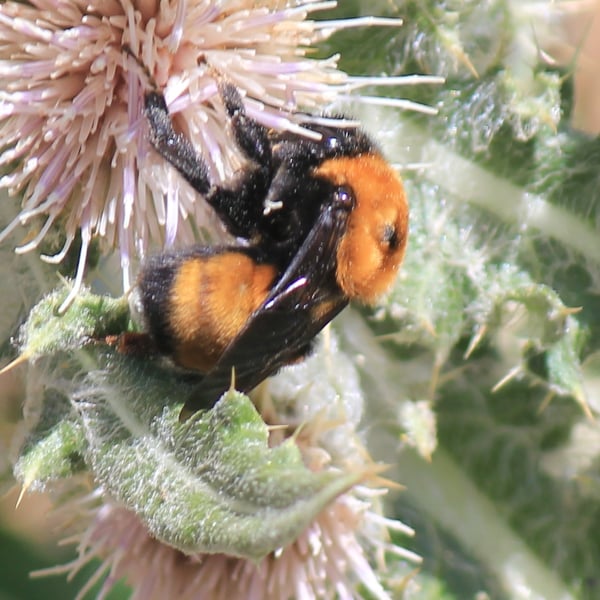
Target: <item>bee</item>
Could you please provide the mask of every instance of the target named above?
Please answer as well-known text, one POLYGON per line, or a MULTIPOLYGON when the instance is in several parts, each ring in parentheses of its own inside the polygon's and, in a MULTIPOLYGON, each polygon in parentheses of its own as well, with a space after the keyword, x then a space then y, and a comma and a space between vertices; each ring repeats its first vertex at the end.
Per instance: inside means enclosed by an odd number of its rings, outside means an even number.
POLYGON ((219 82, 219 92, 226 110, 233 139, 248 162, 227 184, 219 185, 210 180, 207 165, 186 136, 176 132, 163 95, 155 88, 144 95, 145 110, 151 145, 195 189, 214 210, 236 242, 212 247, 199 246, 151 257, 142 268, 136 286, 147 334, 155 348, 179 366, 202 374, 181 412, 180 421, 215 402, 229 387, 234 369, 236 388, 246 393, 284 366, 300 360, 310 353, 316 336, 351 300, 371 304, 390 288, 404 255, 408 231, 408 207, 402 181, 374 143, 360 128, 337 125, 335 118, 306 126, 321 139, 305 137, 296 133, 271 131, 247 115, 239 89, 227 82, 219 82))

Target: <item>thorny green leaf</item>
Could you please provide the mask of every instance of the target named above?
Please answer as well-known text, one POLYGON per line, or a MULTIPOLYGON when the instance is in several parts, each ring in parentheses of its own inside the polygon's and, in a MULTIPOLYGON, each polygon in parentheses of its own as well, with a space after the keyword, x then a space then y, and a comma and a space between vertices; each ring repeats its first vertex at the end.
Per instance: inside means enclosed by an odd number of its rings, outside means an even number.
POLYGON ((44 393, 40 417, 24 446, 14 472, 26 487, 39 488, 82 469, 84 461, 96 480, 114 498, 135 512, 157 538, 187 553, 218 552, 257 560, 293 541, 328 503, 368 474, 364 472, 312 471, 306 467, 293 437, 270 449, 268 428, 248 398, 231 390, 211 409, 198 413, 184 425, 178 422, 179 410, 192 389, 174 372, 160 369, 151 361, 121 356, 93 340, 94 324, 100 324, 103 331, 127 323, 121 302, 85 293, 70 309, 64 318, 54 313, 64 294, 52 293, 36 306, 26 326, 25 352, 34 347, 37 354, 53 354, 53 370, 46 367, 48 388, 44 393), (78 377, 72 364, 69 378, 62 376, 59 364, 66 354, 84 370, 78 377))

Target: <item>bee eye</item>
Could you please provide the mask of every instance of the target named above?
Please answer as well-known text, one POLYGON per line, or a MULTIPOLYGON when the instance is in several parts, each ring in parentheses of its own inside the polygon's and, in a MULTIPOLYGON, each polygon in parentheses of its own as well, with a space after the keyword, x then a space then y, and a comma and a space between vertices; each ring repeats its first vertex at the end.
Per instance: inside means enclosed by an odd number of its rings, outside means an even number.
POLYGON ((400 243, 400 238, 398 232, 396 228, 393 224, 387 223, 384 228, 382 239, 382 243, 388 246, 391 251, 397 249, 400 243))
POLYGON ((334 194, 334 200, 335 204, 346 209, 351 210, 354 206, 354 195, 353 191, 350 187, 346 186, 340 186, 335 189, 334 194))

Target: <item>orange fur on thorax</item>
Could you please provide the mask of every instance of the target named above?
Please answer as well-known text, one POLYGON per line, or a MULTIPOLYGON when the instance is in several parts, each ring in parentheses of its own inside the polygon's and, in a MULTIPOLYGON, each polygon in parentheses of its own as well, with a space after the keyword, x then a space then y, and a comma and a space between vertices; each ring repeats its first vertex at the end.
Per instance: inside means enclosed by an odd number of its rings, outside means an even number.
POLYGON ((340 241, 337 252, 337 263, 336 278, 341 288, 350 299, 356 299, 371 304, 392 285, 403 257, 408 234, 408 205, 401 180, 393 168, 379 154, 365 154, 357 157, 339 157, 325 161, 316 171, 317 175, 322 176, 339 186, 346 185, 353 189, 356 205, 349 217, 347 229, 340 241), (388 251, 381 242, 386 224, 393 224, 398 233, 400 242, 396 249, 388 251))

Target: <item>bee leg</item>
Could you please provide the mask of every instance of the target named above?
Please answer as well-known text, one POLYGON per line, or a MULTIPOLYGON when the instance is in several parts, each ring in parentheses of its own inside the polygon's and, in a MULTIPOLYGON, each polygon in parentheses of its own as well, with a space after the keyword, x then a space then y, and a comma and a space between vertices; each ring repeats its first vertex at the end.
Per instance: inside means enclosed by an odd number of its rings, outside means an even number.
POLYGON ((272 151, 266 128, 248 116, 238 89, 232 84, 228 82, 221 82, 218 87, 223 102, 230 118, 237 144, 247 157, 262 168, 270 170, 271 166, 272 151))
POLYGON ((158 353, 155 343, 148 334, 133 332, 126 332, 118 335, 109 335, 104 338, 105 343, 110 346, 115 348, 118 353, 126 355, 144 357, 158 353))
POLYGON ((223 186, 211 185, 206 164, 202 158, 195 150, 188 138, 176 132, 163 95, 157 91, 148 91, 145 96, 145 114, 150 127, 150 141, 159 154, 177 169, 180 173, 206 200, 215 210, 231 235, 248 239, 254 238, 257 234, 257 224, 260 220, 264 209, 262 201, 268 190, 272 174, 271 149, 266 129, 247 116, 240 96, 236 88, 230 84, 222 84, 220 87, 222 98, 231 121, 236 142, 253 164, 229 184, 223 186))
POLYGON ((150 141, 159 154, 175 167, 188 182, 201 194, 206 194, 211 187, 207 168, 202 158, 198 155, 190 142, 185 136, 174 131, 172 121, 163 95, 156 91, 151 91, 145 94, 145 114, 150 126, 150 141))

